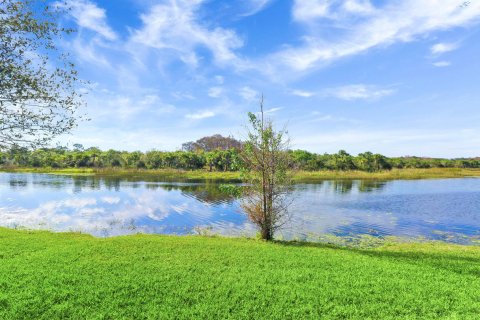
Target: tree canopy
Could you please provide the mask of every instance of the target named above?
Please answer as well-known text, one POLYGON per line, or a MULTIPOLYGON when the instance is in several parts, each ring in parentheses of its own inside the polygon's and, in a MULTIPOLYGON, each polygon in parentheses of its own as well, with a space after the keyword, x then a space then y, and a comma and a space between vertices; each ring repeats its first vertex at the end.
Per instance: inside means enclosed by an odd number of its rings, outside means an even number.
MULTIPOLYGON (((154 150, 145 152, 133 151, 102 150, 95 147, 85 148, 81 145, 77 144, 71 149, 64 147, 28 149, 24 147, 14 147, 0 152, 0 167, 42 167, 65 168, 82 168, 86 167, 99 168, 120 167, 124 168, 155 169, 169 168, 190 170, 195 169, 206 169, 210 171, 238 171, 245 165, 239 150, 234 149, 224 150, 215 150, 208 152, 198 151, 194 152, 182 151, 160 151, 154 150)), ((289 169, 310 171, 323 170, 358 170, 372 172, 394 168, 480 168, 480 159, 476 158, 454 159, 412 157, 401 157, 389 158, 382 155, 367 152, 354 156, 342 151, 332 154, 319 154, 301 150, 285 151, 285 155, 289 157, 289 169)))
POLYGON ((59 26, 58 20, 61 14, 66 10, 64 5, 56 5, 50 6, 44 1, 22 0, 0 0, 0 150, 13 146, 34 146, 43 145, 55 137, 71 130, 80 118, 77 114, 78 108, 83 104, 78 91, 79 80, 74 65, 70 60, 67 54, 61 52, 57 44, 59 39, 66 35, 70 34, 73 30, 59 26))
POLYGON ((187 142, 182 144, 182 150, 187 151, 207 151, 219 150, 240 149, 243 143, 230 136, 229 137, 225 137, 219 134, 213 134, 215 135, 203 137, 199 139, 194 142, 193 141, 187 142))

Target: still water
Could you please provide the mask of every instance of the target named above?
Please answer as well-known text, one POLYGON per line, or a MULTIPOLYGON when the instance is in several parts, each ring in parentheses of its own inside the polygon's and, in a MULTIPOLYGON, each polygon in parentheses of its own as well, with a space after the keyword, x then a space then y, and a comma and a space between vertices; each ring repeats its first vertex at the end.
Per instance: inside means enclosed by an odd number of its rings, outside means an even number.
MULTIPOLYGON (((21 227, 62 231, 78 231, 100 236, 111 236, 138 233, 189 234, 197 232, 230 235, 255 235, 255 229, 242 213, 238 200, 219 192, 218 183, 209 181, 191 182, 177 182, 161 181, 150 178, 146 181, 137 181, 132 178, 103 178, 87 176, 68 176, 37 174, 0 173, 0 225, 17 228, 21 227)), ((414 239, 423 238, 462 243, 477 243, 480 239, 480 179, 474 178, 456 179, 377 181, 328 181, 298 184, 293 194, 292 219, 285 229, 278 233, 278 237, 285 239, 315 240, 327 235, 346 237, 369 235, 376 237, 395 236, 414 239)))

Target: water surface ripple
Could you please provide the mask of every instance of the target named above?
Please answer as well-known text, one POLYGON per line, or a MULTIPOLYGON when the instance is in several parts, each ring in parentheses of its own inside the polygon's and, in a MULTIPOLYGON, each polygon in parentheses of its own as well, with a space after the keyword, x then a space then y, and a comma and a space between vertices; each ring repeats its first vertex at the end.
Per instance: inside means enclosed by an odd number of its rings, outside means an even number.
MULTIPOLYGON (((238 200, 221 193, 217 183, 211 181, 183 182, 163 181, 153 178, 148 181, 137 181, 126 178, 108 178, 19 173, 0 173, 0 226, 21 227, 62 231, 78 231, 100 236, 109 236, 138 233, 188 234, 197 232, 230 235, 255 235, 255 229, 242 213, 238 200)), ((277 235, 285 239, 296 238, 314 240, 324 235, 345 236, 371 235, 375 237, 396 236, 410 238, 423 238, 462 243, 476 243, 480 238, 480 179, 474 178, 449 179, 380 181, 328 181, 296 185, 293 195, 292 218, 289 224, 277 235)))

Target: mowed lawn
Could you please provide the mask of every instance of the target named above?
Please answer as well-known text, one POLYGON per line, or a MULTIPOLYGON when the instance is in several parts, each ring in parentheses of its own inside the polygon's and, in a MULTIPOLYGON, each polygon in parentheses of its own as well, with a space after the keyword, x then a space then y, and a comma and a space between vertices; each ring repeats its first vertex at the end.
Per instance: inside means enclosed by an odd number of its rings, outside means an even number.
POLYGON ((421 244, 398 244, 370 250, 348 249, 321 245, 294 243, 266 243, 258 240, 223 238, 140 235, 101 239, 82 234, 21 231, 0 228, 0 319, 323 319, 480 319, 480 248, 433 243, 421 244))

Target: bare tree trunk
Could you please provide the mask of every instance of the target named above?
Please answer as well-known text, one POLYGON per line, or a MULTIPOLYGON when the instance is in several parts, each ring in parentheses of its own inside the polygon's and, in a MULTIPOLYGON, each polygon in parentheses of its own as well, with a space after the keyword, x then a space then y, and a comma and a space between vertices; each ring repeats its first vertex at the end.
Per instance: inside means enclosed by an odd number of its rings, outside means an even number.
MULTIPOLYGON (((265 161, 265 145, 262 149, 262 183, 263 205, 263 209, 264 221, 267 221, 268 217, 267 206, 267 201, 266 182, 265 161)), ((263 136, 264 130, 264 123, 263 102, 263 94, 262 94, 260 106, 261 110, 261 133, 263 136)), ((262 239, 269 240, 268 237, 269 232, 268 223, 266 225, 266 230, 262 230, 262 239), (263 234, 266 233, 266 235, 263 234)), ((262 138, 262 143, 264 140, 262 136, 262 138)))

